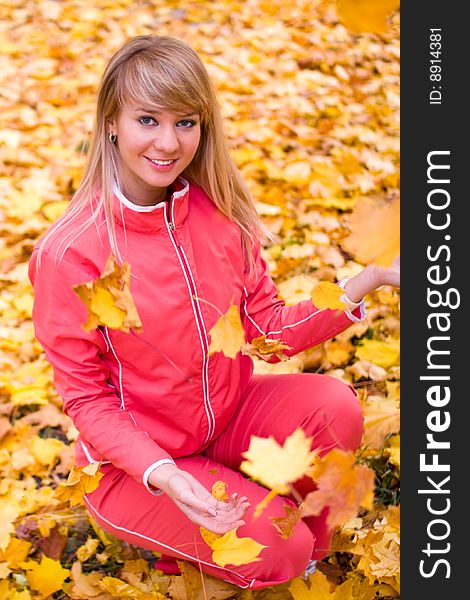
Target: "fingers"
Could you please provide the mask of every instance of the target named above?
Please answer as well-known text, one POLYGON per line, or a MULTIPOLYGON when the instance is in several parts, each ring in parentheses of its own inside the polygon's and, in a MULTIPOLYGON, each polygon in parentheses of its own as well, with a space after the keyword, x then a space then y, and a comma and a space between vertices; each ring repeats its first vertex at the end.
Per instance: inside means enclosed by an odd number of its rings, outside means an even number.
POLYGON ((230 506, 224 505, 221 510, 212 507, 208 507, 212 510, 202 510, 197 507, 205 506, 203 502, 199 501, 199 503, 194 502, 190 504, 187 501, 183 502, 175 498, 175 503, 181 510, 192 522, 209 530, 215 533, 223 534, 232 529, 247 524, 243 518, 249 508, 250 504, 245 497, 241 497, 234 505, 230 506))
POLYGON ((220 501, 213 497, 207 489, 195 478, 188 472, 180 471, 181 479, 176 477, 173 481, 171 497, 175 503, 192 522, 215 533, 223 534, 230 530, 245 524, 244 517, 250 506, 247 496, 239 497, 237 492, 232 494, 227 502, 220 501))
POLYGON ((209 502, 196 496, 191 490, 186 490, 181 493, 177 499, 179 502, 185 504, 192 509, 201 513, 215 517, 217 514, 217 509, 209 502))

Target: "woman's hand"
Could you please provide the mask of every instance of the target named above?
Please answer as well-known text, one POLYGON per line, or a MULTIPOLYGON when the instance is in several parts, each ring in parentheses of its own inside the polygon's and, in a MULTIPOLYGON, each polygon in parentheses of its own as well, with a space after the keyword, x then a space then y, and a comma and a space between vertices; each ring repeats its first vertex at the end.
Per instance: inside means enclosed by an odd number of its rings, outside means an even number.
POLYGON ((367 294, 373 291, 377 288, 383 285, 390 285, 396 287, 400 286, 400 256, 397 256, 390 267, 381 267, 371 264, 366 267, 359 273, 350 279, 345 285, 344 289, 349 299, 355 302, 359 302, 367 294))
POLYGON ((154 471, 149 478, 149 482, 163 490, 173 501, 180 510, 194 523, 218 534, 223 534, 246 523, 242 519, 250 505, 246 497, 237 498, 237 494, 233 494, 228 502, 219 501, 189 473, 180 469, 174 465, 163 465, 154 471), (151 477, 155 473, 157 477, 151 477), (162 472, 164 468, 166 472, 162 472))

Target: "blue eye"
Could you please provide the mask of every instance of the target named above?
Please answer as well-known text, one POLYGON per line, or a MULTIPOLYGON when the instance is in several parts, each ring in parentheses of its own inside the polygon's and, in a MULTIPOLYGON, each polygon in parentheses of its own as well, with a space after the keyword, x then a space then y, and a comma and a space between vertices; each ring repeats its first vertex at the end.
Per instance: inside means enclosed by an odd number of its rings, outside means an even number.
POLYGON ((151 123, 144 123, 143 121, 147 119, 152 120, 150 121, 155 121, 153 117, 147 116, 143 116, 138 119, 138 120, 141 124, 145 125, 149 125, 151 123))
POLYGON ((196 122, 192 120, 182 119, 184 120, 179 121, 180 124, 184 124, 183 127, 186 128, 190 128, 197 124, 196 123, 196 122))

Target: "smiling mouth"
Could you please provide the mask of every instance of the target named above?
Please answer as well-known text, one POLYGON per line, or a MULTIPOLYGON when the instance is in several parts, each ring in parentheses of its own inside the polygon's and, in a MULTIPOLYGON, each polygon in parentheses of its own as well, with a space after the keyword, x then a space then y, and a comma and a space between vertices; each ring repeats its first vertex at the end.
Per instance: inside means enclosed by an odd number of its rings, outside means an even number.
POLYGON ((177 159, 166 160, 154 159, 148 157, 144 157, 148 160, 153 163, 157 165, 164 166, 170 165, 170 164, 174 163, 177 159))

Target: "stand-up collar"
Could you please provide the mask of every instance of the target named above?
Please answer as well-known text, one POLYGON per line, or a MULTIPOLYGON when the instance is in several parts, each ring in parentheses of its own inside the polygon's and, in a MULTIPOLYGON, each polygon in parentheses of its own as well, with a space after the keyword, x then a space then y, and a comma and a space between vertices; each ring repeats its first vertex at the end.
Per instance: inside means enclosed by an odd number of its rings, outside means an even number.
POLYGON ((189 209, 189 184, 187 180, 182 177, 178 177, 170 187, 171 197, 168 202, 164 201, 152 206, 146 207, 139 206, 133 203, 123 195, 121 190, 119 190, 115 184, 113 198, 113 211, 116 222, 126 229, 143 232, 152 232, 168 228, 166 221, 172 221, 176 227, 182 224, 188 213, 189 209))

